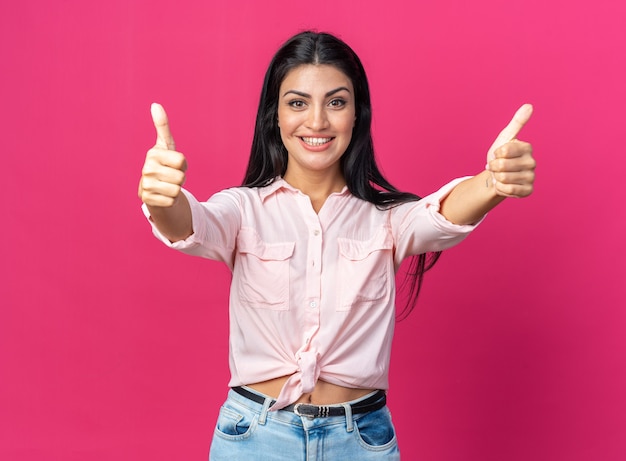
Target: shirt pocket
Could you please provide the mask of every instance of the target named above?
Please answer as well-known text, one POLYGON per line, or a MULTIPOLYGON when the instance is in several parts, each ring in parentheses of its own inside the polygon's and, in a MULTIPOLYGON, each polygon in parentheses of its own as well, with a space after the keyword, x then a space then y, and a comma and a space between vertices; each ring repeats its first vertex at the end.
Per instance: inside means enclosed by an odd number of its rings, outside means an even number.
POLYGON ((339 282, 338 287, 339 299, 338 310, 343 311, 349 310, 356 306, 368 306, 389 299, 393 276, 393 241, 390 230, 382 227, 372 238, 366 241, 361 241, 344 238, 338 238, 339 252, 339 257, 337 274, 339 282))
POLYGON ((289 310, 290 261, 295 247, 295 242, 268 243, 262 240, 254 229, 242 228, 237 239, 238 263, 239 267, 235 266, 237 281, 236 287, 239 299, 244 305, 254 308, 262 308, 274 310, 289 310))

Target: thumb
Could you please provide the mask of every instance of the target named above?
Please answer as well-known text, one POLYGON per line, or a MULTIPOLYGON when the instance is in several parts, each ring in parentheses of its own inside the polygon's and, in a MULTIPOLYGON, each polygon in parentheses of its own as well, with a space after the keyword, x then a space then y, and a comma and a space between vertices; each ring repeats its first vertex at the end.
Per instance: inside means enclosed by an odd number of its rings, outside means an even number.
POLYGON ((151 114, 156 131, 157 137, 156 142, 156 146, 168 150, 175 150, 175 143, 170 130, 167 116, 162 106, 157 103, 152 103, 151 108, 151 114))
POLYGON ((488 151, 488 159, 492 159, 494 156, 494 151, 499 147, 515 139, 521 130, 531 117, 533 110, 533 106, 530 104, 523 104, 517 111, 507 126, 501 131, 488 151))

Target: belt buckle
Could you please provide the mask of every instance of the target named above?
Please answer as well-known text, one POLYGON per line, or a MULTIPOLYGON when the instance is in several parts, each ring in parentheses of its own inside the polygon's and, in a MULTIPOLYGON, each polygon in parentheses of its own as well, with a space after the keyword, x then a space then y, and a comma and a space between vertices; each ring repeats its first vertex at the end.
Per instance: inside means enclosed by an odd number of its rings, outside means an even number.
POLYGON ((322 417, 320 416, 325 416, 324 412, 324 408, 316 405, 309 405, 305 403, 296 403, 293 407, 293 411, 296 415, 301 416, 305 416, 310 419, 317 418, 322 417))
POLYGON ((313 405, 302 403, 298 403, 294 405, 293 412, 300 417, 304 416, 308 418, 313 419, 317 417, 325 417, 329 416, 329 412, 330 408, 327 406, 321 406, 313 405))
POLYGON ((302 403, 298 403, 294 405, 294 409, 293 410, 296 415, 301 416, 299 417, 305 416, 311 419, 318 415, 315 414, 311 411, 313 406, 311 405, 307 405, 302 403), (304 410, 304 412, 299 411, 302 407, 304 410))

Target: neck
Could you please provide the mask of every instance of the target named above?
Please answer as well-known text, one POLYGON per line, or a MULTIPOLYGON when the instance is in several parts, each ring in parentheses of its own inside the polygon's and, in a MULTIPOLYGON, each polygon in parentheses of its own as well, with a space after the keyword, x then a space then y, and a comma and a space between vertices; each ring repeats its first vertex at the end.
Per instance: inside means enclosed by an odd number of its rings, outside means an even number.
POLYGON ((287 183, 296 188, 309 197, 316 212, 319 212, 326 200, 332 193, 341 192, 346 184, 345 180, 341 174, 330 176, 327 174, 317 174, 299 175, 291 174, 288 170, 283 178, 287 183))

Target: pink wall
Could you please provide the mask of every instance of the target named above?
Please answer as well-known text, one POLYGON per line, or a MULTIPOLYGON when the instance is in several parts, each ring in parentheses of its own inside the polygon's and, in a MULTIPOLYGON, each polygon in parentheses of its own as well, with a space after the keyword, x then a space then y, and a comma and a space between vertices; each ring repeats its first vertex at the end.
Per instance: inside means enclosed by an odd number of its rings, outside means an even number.
POLYGON ((242 180, 262 77, 271 55, 285 38, 306 27, 340 34, 360 54, 369 73, 375 108, 375 139, 383 170, 398 186, 425 195, 452 177, 480 171, 490 142, 522 102, 533 102, 536 113, 522 136, 534 143, 539 164, 535 196, 503 204, 466 243, 447 252, 428 278, 417 310, 397 327, 390 400, 406 460, 626 460, 626 295, 623 192, 626 59, 626 8, 622 0, 505 2, 493 0, 464 0, 378 2, 208 1, 183 2, 110 0, 103 2, 25 0, 3 3, 0 9, 1 193, 0 262, 0 458, 4 460, 204 460, 227 381, 227 270, 219 264, 170 252, 152 238, 135 192, 144 154, 154 141, 148 104, 159 100, 168 110, 179 149, 187 154, 190 165, 188 186, 199 198, 242 180))

